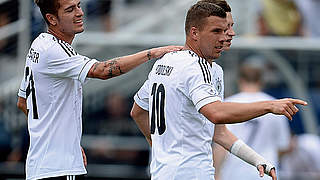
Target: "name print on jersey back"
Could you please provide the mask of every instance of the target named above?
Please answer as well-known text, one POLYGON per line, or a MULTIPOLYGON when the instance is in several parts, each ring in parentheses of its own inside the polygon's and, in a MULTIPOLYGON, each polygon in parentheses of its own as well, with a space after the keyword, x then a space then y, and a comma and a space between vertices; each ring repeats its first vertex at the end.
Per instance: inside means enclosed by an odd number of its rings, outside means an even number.
POLYGON ((172 66, 162 65, 158 65, 156 69, 155 74, 160 75, 170 76, 171 72, 172 72, 173 68, 172 66))
POLYGON ((39 63, 39 59, 40 55, 39 52, 36 51, 32 48, 31 47, 27 56, 27 59, 35 63, 39 63))

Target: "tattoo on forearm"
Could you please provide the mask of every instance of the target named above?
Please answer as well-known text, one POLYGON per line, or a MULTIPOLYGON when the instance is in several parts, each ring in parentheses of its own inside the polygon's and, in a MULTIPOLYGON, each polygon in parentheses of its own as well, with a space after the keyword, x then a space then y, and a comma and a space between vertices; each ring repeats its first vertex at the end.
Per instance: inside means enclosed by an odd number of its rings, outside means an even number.
POLYGON ((121 58, 115 58, 113 59, 112 59, 108 61, 105 62, 105 67, 106 67, 110 68, 108 70, 108 78, 111 78, 115 76, 116 75, 120 75, 116 73, 124 74, 123 73, 121 69, 119 63, 118 65, 118 60, 121 58))
POLYGON ((94 65, 93 73, 94 72, 95 72, 97 68, 100 63, 101 62, 96 62, 94 65))
POLYGON ((103 62, 98 62, 94 64, 93 73, 102 69, 103 72, 107 72, 103 75, 107 77, 105 78, 111 78, 124 73, 121 69, 119 64, 118 61, 121 58, 116 58, 103 62))

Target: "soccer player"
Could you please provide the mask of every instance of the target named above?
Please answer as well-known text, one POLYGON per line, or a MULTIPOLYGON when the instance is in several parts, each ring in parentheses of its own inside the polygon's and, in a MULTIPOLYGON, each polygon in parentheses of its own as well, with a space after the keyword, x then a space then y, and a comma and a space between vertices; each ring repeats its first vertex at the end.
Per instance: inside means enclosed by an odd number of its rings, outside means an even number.
POLYGON ((75 35, 84 31, 83 12, 80 5, 80 0, 36 0, 35 2, 39 7, 45 21, 48 27, 48 32, 40 34, 33 42, 26 58, 24 73, 19 92, 17 105, 28 117, 28 128, 30 136, 30 145, 27 157, 26 166, 26 179, 30 180, 39 179, 81 179, 86 172, 85 166, 86 160, 83 150, 80 145, 82 130, 82 85, 89 78, 109 79, 127 72, 137 66, 153 58, 157 58, 168 52, 180 50, 183 47, 177 46, 170 46, 151 49, 127 56, 113 59, 105 62, 101 62, 79 54, 73 49, 71 45, 75 35))
POLYGON ((212 3, 198 2, 188 10, 185 24, 186 40, 184 50, 167 54, 155 63, 149 75, 147 80, 135 96, 135 102, 130 113, 152 147, 152 158, 150 169, 152 179, 164 179, 168 180, 175 179, 214 179, 214 172, 211 143, 213 136, 216 142, 242 159, 258 168, 260 175, 266 173, 276 179, 274 167, 235 136, 223 126, 214 126, 219 124, 243 122, 268 113, 281 114, 286 115, 290 120, 298 110, 296 104, 306 105, 306 102, 295 99, 285 99, 252 103, 231 103, 221 102, 223 94, 221 80, 223 72, 221 68, 216 68, 216 72, 210 69, 214 59, 219 57, 223 49, 223 45, 226 40, 227 23, 225 11, 212 3))
MULTIPOLYGON (((271 114, 267 114, 246 122, 238 124, 228 124, 227 127, 230 131, 264 157, 267 159, 279 169, 279 159, 278 155, 289 149, 290 139, 290 130, 288 121, 285 117, 271 114)), ((249 60, 241 66, 239 74, 239 79, 238 81, 240 92, 225 99, 225 102, 241 102, 241 103, 270 100, 274 100, 274 98, 262 91, 263 81, 262 79, 263 75, 263 65, 259 61, 260 59, 254 59, 249 60)), ((217 144, 215 144, 213 150, 214 163, 216 171, 215 178, 223 180, 236 179, 241 176, 241 178, 248 180, 257 180, 257 174, 253 171, 251 166, 245 164, 233 156, 229 156, 223 148, 217 144)))

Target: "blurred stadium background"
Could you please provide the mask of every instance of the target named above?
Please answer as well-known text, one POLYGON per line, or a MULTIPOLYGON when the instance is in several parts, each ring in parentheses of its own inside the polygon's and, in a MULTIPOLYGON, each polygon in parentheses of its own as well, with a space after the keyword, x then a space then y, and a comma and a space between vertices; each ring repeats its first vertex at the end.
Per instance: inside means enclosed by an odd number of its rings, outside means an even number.
MULTIPOLYGON (((238 91, 236 84, 238 65, 246 59, 262 62, 265 68, 265 91, 278 98, 287 97, 294 97, 303 99, 309 102, 309 107, 301 107, 301 110, 290 124, 292 131, 297 134, 309 133, 319 135, 320 95, 320 33, 310 33, 305 15, 299 8, 297 2, 294 13, 284 18, 284 14, 273 12, 274 17, 269 18, 262 13, 268 10, 263 0, 228 0, 232 8, 235 25, 235 30, 237 34, 230 51, 226 52, 217 61, 225 70, 225 95, 229 96, 238 91), (277 24, 267 31, 264 24, 277 24), (281 19, 288 23, 280 23, 281 19)), ((149 62, 127 74, 107 81, 93 80, 84 86, 83 129, 82 144, 87 153, 88 161, 88 179, 148 179, 147 167, 149 160, 149 148, 144 138, 129 115, 133 100, 133 96, 146 79, 153 62, 149 62)), ((179 45, 184 45, 184 19, 188 8, 196 1, 192 0, 82 0, 82 7, 85 12, 86 32, 76 36, 73 46, 80 53, 99 60, 103 60, 132 53, 153 47, 172 44, 179 45)), ((32 0, 0 0, 0 173, 0 179, 24 179, 24 161, 28 145, 28 139, 26 119, 23 114, 16 108, 17 92, 22 76, 26 53, 32 40, 41 32, 46 31, 44 22, 38 8, 34 4, 32 0)), ((290 178, 288 172, 280 171, 280 176, 282 180, 305 179, 320 179, 316 172, 296 172, 295 178, 290 178)), ((312 16, 314 24, 320 23, 319 16, 312 16)), ((307 0, 295 0, 305 2, 307 0)))

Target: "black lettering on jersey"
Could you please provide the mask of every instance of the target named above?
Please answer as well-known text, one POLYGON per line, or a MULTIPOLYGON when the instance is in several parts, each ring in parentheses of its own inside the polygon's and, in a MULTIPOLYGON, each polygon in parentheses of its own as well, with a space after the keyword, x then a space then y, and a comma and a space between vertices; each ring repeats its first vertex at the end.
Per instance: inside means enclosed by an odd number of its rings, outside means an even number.
POLYGON ((156 72, 154 72, 158 75, 161 75, 170 76, 171 72, 172 72, 173 68, 172 66, 160 65, 158 65, 156 69, 156 72))
POLYGON ((207 83, 211 84, 211 74, 209 70, 208 65, 204 59, 199 57, 199 58, 198 62, 202 71, 203 76, 204 78, 204 82, 207 83))
POLYGON ((33 62, 34 63, 38 63, 39 61, 40 53, 36 51, 32 48, 31 47, 27 56, 27 59, 33 62))

